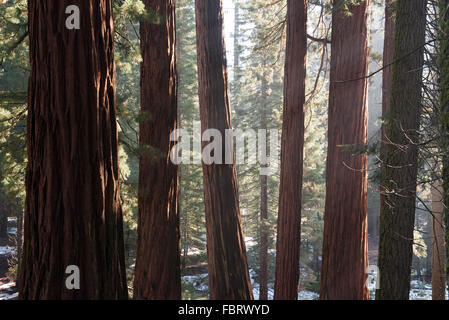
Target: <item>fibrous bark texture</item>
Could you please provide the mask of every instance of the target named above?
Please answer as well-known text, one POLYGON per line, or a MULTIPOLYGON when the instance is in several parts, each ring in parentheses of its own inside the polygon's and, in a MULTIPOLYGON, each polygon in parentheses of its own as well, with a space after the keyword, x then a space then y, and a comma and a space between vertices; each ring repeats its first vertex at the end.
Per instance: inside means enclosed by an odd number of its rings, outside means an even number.
POLYGON ((439 0, 439 9, 440 15, 439 19, 440 23, 440 36, 438 60, 438 64, 440 75, 440 104, 441 126, 442 137, 441 142, 441 149, 443 152, 443 179, 442 177, 443 187, 444 219, 446 230, 445 229, 446 252, 446 276, 449 280, 449 152, 448 154, 449 146, 449 39, 449 0, 439 0))
POLYGON ((142 59, 141 68, 141 110, 144 119, 140 125, 140 143, 142 151, 139 166, 139 184, 138 203, 139 207, 138 228, 138 237, 134 285, 134 297, 138 299, 181 299, 180 231, 178 196, 178 167, 171 162, 170 155, 174 142, 170 142, 170 135, 177 127, 177 87, 175 25, 175 0, 144 0, 146 8, 157 14, 161 21, 141 21, 140 35, 142 59))
POLYGON ((442 200, 443 189, 440 180, 436 180, 433 184, 431 193, 432 199, 432 266, 432 300, 445 300, 446 292, 445 254, 445 242, 444 219, 444 206, 442 200))
MULTIPOLYGON (((237 176, 235 164, 214 164, 208 165, 203 163, 204 196, 207 228, 207 248, 209 276, 210 299, 252 299, 253 297, 247 263, 246 250, 242 228, 238 196, 237 176)), ((226 61, 223 33, 223 13, 221 0, 196 0, 196 17, 198 68, 200 110, 202 133, 208 129, 215 129, 219 130, 224 140, 226 129, 232 129, 226 61)), ((223 163, 225 163, 225 146, 223 142, 223 163)))
POLYGON ((24 218, 24 241, 19 293, 20 299, 119 299, 127 298, 121 203, 120 204, 115 91, 114 36, 112 20, 112 0, 29 0, 28 4, 31 71, 29 85, 27 138, 28 160, 26 183, 26 210, 24 218), (80 271, 80 290, 67 290, 65 268, 70 265, 77 265, 80 271), (66 8, 70 5, 77 5, 80 11, 81 30, 66 28, 66 8))
POLYGON ((386 129, 385 136, 386 143, 382 169, 381 186, 383 203, 380 219, 380 237, 378 262, 380 281, 380 288, 376 293, 376 299, 395 300, 405 300, 409 299, 414 224, 415 216, 418 151, 417 147, 421 102, 423 55, 423 48, 425 37, 426 0, 397 0, 395 6, 395 34, 392 79, 390 105, 385 122, 386 129))
MULTIPOLYGON (((333 13, 332 20, 331 58, 328 130, 328 149, 326 179, 326 195, 320 299, 344 299, 357 300, 368 299, 369 293, 365 283, 367 277, 365 273, 368 264, 367 249, 367 155, 355 155, 347 148, 342 148, 343 145, 363 145, 367 143, 367 79, 369 51, 368 9, 370 0, 366 0, 357 5, 349 5, 350 16, 343 11, 347 8, 341 7, 333 13)), ((337 5, 339 1, 335 0, 333 5, 337 5)))
POLYGON ((307 17, 307 2, 303 0, 288 0, 287 5, 287 36, 284 87, 284 100, 283 121, 281 145, 281 168, 279 210, 277 229, 276 269, 274 298, 278 300, 296 300, 298 295, 299 267, 301 210, 303 167, 304 131, 304 114, 305 90, 307 39, 306 27, 307 17))
MULTIPOLYGON (((268 179, 267 175, 262 175, 260 178, 260 240, 259 263, 260 270, 259 275, 259 300, 268 300, 268 232, 267 228, 268 210, 268 179)), ((261 81, 261 93, 262 97, 261 106, 261 124, 260 128, 263 130, 267 130, 267 86, 268 88, 267 79, 267 73, 264 71, 261 81)), ((266 62, 264 58, 261 65, 266 68, 266 62)))

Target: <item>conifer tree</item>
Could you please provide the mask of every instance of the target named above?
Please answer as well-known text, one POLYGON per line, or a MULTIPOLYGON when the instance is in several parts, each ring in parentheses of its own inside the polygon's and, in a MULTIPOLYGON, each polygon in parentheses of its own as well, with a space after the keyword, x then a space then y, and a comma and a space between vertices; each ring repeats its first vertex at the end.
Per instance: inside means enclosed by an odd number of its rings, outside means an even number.
POLYGON ((367 83, 369 48, 368 10, 369 0, 362 1, 356 4, 345 3, 335 0, 333 4, 329 100, 328 123, 328 145, 326 177, 326 199, 324 223, 323 250, 320 293, 320 299, 353 299, 357 300, 368 299, 369 293, 365 284, 366 276, 365 271, 368 265, 367 244, 367 155, 353 155, 347 147, 367 144, 367 83))
POLYGON ((140 129, 140 143, 143 148, 139 168, 139 214, 138 237, 134 284, 134 298, 159 300, 164 299, 181 299, 180 235, 178 198, 178 168, 170 159, 170 153, 174 146, 171 135, 178 128, 176 52, 175 7, 175 0, 163 0, 151 1, 144 1, 148 11, 158 15, 154 20, 141 22, 140 31, 141 51, 143 60, 141 66, 141 112, 147 119, 141 122, 140 129))
MULTIPOLYGON (((225 144, 223 143, 223 148, 221 164, 207 164, 203 162, 204 199, 205 205, 207 233, 209 280, 210 295, 211 299, 252 299, 253 295, 249 276, 246 249, 241 222, 237 183, 236 168, 235 164, 226 164, 225 157, 225 144)), ((222 137, 225 137, 225 129, 232 129, 227 70, 223 32, 223 13, 221 0, 213 0, 207 1, 195 0, 196 18, 199 91, 202 133, 209 129, 218 129, 222 137)), ((231 158, 235 159, 235 155, 231 158)))
POLYGON ((31 70, 29 87, 27 139, 28 149, 28 161, 26 185, 27 196, 24 223, 24 244, 19 289, 19 299, 127 299, 121 203, 119 189, 118 152, 115 95, 115 72, 112 13, 112 0, 90 0, 77 2, 80 15, 80 30, 70 30, 66 28, 66 8, 74 4, 69 0, 45 2, 34 0, 28 2, 28 18, 30 45, 30 62, 31 70), (73 264, 79 268, 80 282, 79 290, 70 290, 66 285, 66 269, 73 264))
POLYGON ((386 128, 385 135, 389 142, 386 146, 381 182, 383 193, 383 202, 380 220, 380 237, 378 262, 380 275, 380 288, 376 293, 376 299, 387 300, 408 300, 409 298, 415 215, 417 179, 418 167, 418 155, 419 121, 421 112, 423 52, 425 39, 426 1, 422 0, 397 0, 395 6, 395 32, 392 79, 390 105, 385 124, 386 128))

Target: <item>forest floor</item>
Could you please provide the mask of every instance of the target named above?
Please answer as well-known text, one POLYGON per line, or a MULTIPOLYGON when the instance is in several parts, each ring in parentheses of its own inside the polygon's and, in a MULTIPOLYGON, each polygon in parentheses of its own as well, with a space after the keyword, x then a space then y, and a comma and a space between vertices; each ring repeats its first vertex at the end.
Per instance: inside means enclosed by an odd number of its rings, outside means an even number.
POLYGON ((8 246, 8 238, 0 238, 0 300, 11 300, 17 298, 16 287, 15 282, 11 281, 8 277, 9 268, 8 259, 10 259, 14 253, 15 249, 16 248, 8 246))
MULTIPOLYGON (((187 266, 183 270, 182 278, 183 282, 183 299, 207 299, 208 295, 208 276, 207 263, 204 262, 204 258, 200 255, 189 255, 186 262, 187 266)), ((0 300, 6 300, 17 299, 17 291, 16 284, 8 276, 9 269, 8 266, 8 260, 15 254, 15 247, 9 246, 8 239, 4 238, 0 238, 0 300)), ((410 300, 431 300, 432 294, 431 285, 427 283, 417 280, 413 280, 411 284, 410 300)), ((377 239, 369 238, 369 265, 377 265, 378 243, 377 239)), ((318 299, 318 294, 311 291, 301 291, 299 294, 299 300, 314 300, 318 299)), ((250 270, 250 274, 254 290, 254 298, 258 300, 258 286, 254 279, 256 275, 254 270, 250 270)), ((269 298, 273 300, 273 291, 274 283, 269 283, 269 298)), ((15 234, 15 228, 9 228, 8 233, 15 234)))

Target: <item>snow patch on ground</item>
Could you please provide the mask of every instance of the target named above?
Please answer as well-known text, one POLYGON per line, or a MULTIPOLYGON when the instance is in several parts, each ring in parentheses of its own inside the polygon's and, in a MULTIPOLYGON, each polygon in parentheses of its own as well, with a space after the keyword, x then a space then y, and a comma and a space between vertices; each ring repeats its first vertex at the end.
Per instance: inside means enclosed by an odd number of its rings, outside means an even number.
POLYGON ((16 290, 15 285, 16 285, 15 282, 10 282, 0 286, 0 300, 10 300, 15 299, 18 297, 18 293, 17 292, 13 292, 16 290))
POLYGON ((16 287, 15 286, 15 282, 10 282, 5 284, 4 284, 0 286, 0 290, 13 290, 12 288, 16 287))
POLYGON ((16 292, 17 293, 9 294, 4 294, 0 293, 0 300, 10 300, 17 299, 18 297, 18 293, 16 292))
POLYGON ((16 249, 15 247, 11 247, 7 246, 6 247, 2 246, 0 246, 0 256, 7 255, 11 255, 15 253, 16 249))
POLYGON ((193 285, 194 289, 197 291, 203 292, 207 292, 209 288, 208 287, 208 275, 206 272, 205 274, 187 275, 182 277, 182 280, 193 285))
MULTIPOLYGON (((206 272, 205 274, 189 275, 183 276, 182 280, 192 285, 196 291, 208 294, 208 275, 206 272)), ((254 278, 257 275, 253 269, 250 269, 249 272, 253 289, 254 300, 259 300, 259 284, 255 283, 254 278)), ((301 291, 298 295, 298 300, 314 300, 318 299, 318 294, 314 292, 308 291, 301 291)), ((268 299, 273 301, 274 295, 274 283, 268 283, 268 299)))
POLYGON ((257 245, 257 243, 254 239, 253 237, 245 237, 245 244, 247 248, 253 247, 253 246, 257 245))
MULTIPOLYGON (((432 285, 428 283, 424 283, 420 281, 416 280, 412 280, 414 281, 411 281, 411 285, 410 296, 409 295, 410 300, 432 300, 432 285)), ((446 294, 446 300, 449 295, 449 291, 446 294)))
POLYGON ((319 296, 317 293, 310 291, 300 291, 298 295, 298 300, 318 300, 319 296))

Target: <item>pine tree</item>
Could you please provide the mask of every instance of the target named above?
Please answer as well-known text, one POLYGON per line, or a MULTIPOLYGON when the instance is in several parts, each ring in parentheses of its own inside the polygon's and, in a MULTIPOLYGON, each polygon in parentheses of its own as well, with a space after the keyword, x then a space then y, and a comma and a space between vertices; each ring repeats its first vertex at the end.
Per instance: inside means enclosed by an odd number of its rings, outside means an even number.
POLYGON ((414 235, 415 209, 418 166, 418 149, 416 144, 419 136, 419 123, 421 107, 421 102, 423 55, 423 47, 425 40, 426 1, 420 0, 397 0, 395 10, 395 36, 393 60, 392 80, 390 106, 385 122, 386 130, 386 138, 389 142, 385 148, 385 156, 382 174, 383 203, 380 218, 380 237, 378 263, 380 275, 380 288, 376 293, 376 299, 389 300, 396 299, 405 300, 409 299, 413 239, 414 235))
POLYGON ((431 233, 432 245, 432 300, 446 300, 446 295, 445 290, 446 276, 444 268, 445 262, 445 252, 444 229, 444 206, 442 200, 443 189, 441 185, 441 182, 438 178, 433 184, 431 193, 432 201, 432 214, 431 218, 432 222, 432 229, 431 233))
MULTIPOLYGON (((446 277, 449 277, 449 193, 449 155, 447 151, 449 147, 449 65, 449 42, 448 38, 449 32, 449 0, 439 0, 438 5, 440 14, 439 21, 440 21, 439 26, 440 36, 439 49, 438 66, 440 74, 440 106, 441 128, 442 135, 441 144, 441 150, 443 150, 443 167, 442 171, 443 195, 443 201, 445 209, 444 214, 444 223, 446 227, 445 233, 446 249, 446 277)), ((448 282, 448 289, 449 287, 449 280, 448 282)))
MULTIPOLYGON (((234 35, 234 62, 232 88, 232 105, 234 113, 234 124, 236 129, 245 130, 254 130, 255 134, 260 130, 275 130, 280 131, 283 96, 283 66, 285 50, 283 43, 285 39, 285 32, 280 27, 285 19, 285 6, 281 3, 274 3, 267 1, 250 0, 236 2, 238 14, 234 35)), ((279 176, 279 170, 275 170, 268 175, 261 175, 261 170, 266 166, 256 161, 257 153, 254 146, 246 145, 245 152, 248 156, 247 163, 237 165, 239 185, 244 192, 239 193, 241 208, 244 213, 242 222, 248 244, 248 258, 252 277, 259 287, 255 286, 255 292, 259 299, 264 300, 272 296, 275 268, 275 251, 276 219, 278 210, 279 176)), ((272 151, 272 140, 278 137, 269 135, 266 146, 271 158, 275 152, 278 156, 281 148, 272 151)))
MULTIPOLYGON (((195 124, 200 122, 198 94, 198 85, 195 20, 195 9, 194 0, 181 0, 177 2, 177 24, 178 68, 179 77, 178 104, 180 127, 188 131, 191 136, 194 134, 193 129, 195 124)), ((188 258, 190 252, 201 253, 206 252, 206 237, 205 220, 203 196, 203 185, 202 168, 200 164, 180 164, 180 211, 182 238, 182 261, 183 268, 188 267, 188 258)))

